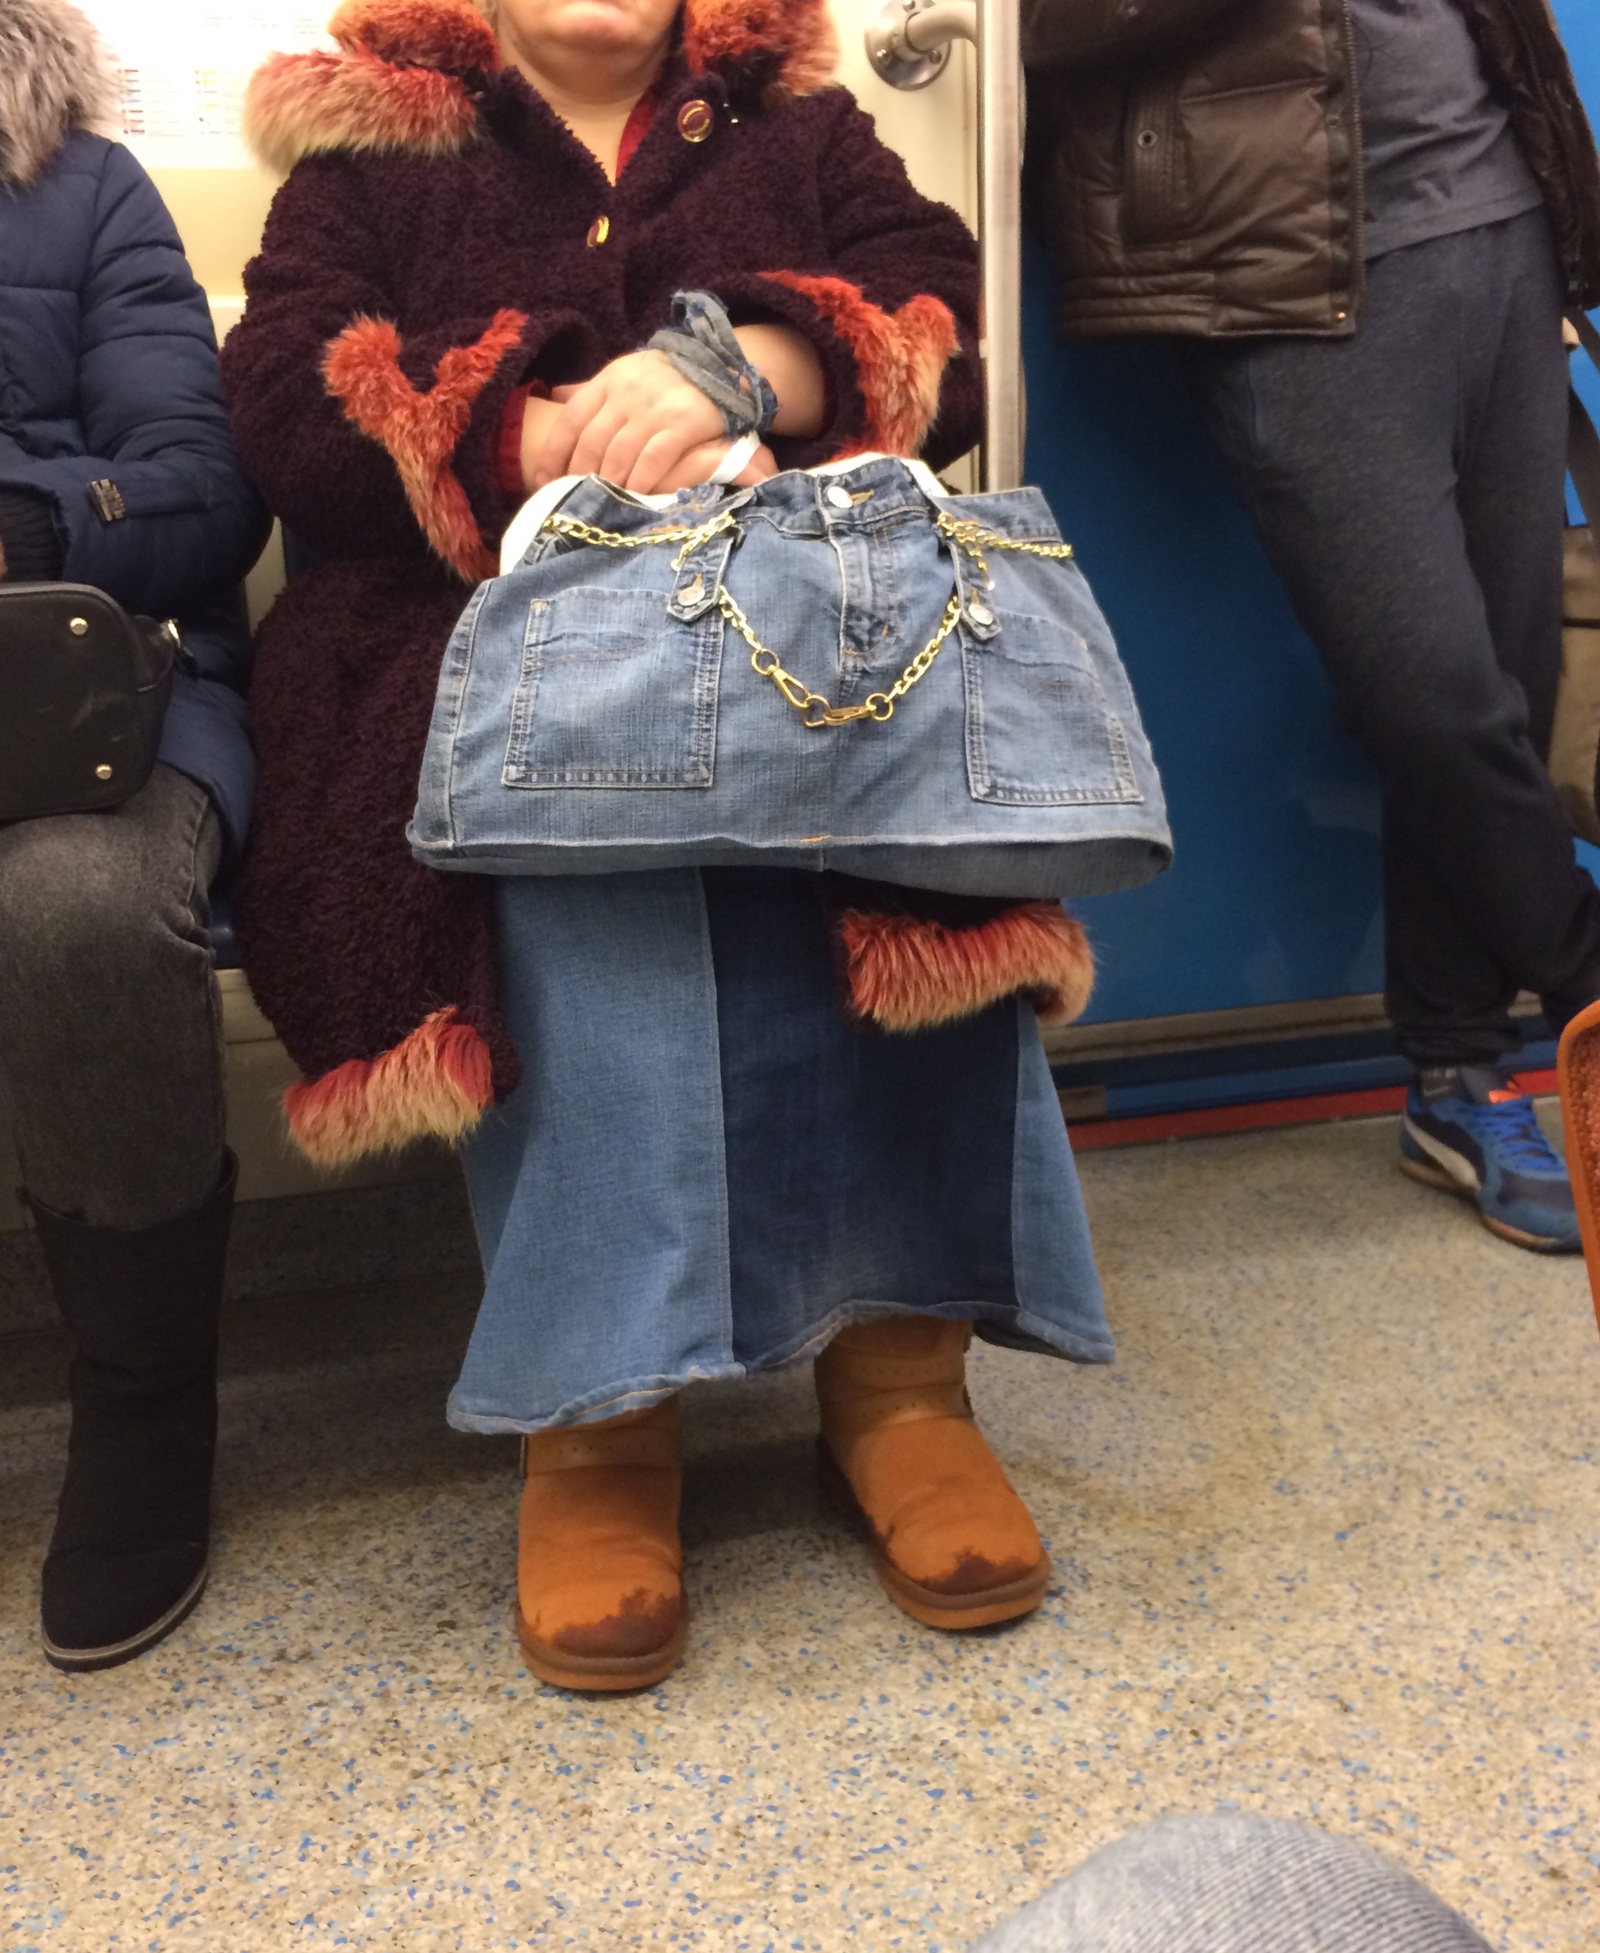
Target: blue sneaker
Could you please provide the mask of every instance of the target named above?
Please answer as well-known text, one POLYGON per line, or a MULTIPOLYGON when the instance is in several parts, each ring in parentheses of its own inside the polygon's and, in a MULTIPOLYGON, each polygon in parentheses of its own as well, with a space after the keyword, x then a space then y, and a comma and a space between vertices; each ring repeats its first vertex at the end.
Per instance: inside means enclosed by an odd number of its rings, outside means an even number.
POLYGON ((1583 1249, 1567 1170, 1543 1134, 1530 1098, 1491 1067, 1462 1066, 1426 1068, 1408 1094, 1403 1120, 1399 1168, 1411 1178, 1474 1202, 1487 1229, 1519 1246, 1546 1253, 1580 1253, 1583 1249))

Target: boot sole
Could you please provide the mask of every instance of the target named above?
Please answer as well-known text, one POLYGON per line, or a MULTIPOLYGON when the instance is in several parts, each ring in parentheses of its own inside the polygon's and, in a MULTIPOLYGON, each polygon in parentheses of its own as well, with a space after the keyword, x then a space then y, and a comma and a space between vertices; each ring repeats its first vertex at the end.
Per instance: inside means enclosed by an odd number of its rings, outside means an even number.
POLYGON ((662 1681, 675 1670, 681 1660, 687 1637, 687 1614, 686 1609, 671 1640, 661 1648, 639 1656, 589 1657, 575 1656, 543 1642, 531 1633, 518 1605, 516 1612, 516 1633, 525 1665, 538 1680, 563 1689, 596 1692, 622 1692, 647 1688, 662 1681))
POLYGON ((157 1644, 181 1624, 193 1610, 204 1593, 209 1574, 209 1558, 180 1599, 164 1614, 140 1633, 121 1642, 94 1649, 72 1649, 59 1647, 41 1630, 41 1646, 47 1660, 62 1672, 81 1673, 111 1668, 133 1659, 157 1644))
POLYGON ((829 1499, 865 1538, 872 1552, 879 1584, 903 1611, 924 1625, 949 1632, 1001 1624, 1036 1611, 1046 1596, 1052 1571, 1047 1554, 1036 1569, 1020 1580, 970 1594, 946 1595, 918 1584, 893 1566, 846 1476, 823 1440, 819 1438, 817 1451, 820 1479, 829 1499))
POLYGON ((1563 1244, 1519 1230, 1485 1213, 1477 1204, 1476 1192, 1472 1187, 1456 1179, 1442 1167, 1426 1162, 1418 1162, 1402 1156, 1395 1163, 1403 1175, 1420 1184, 1449 1193, 1473 1207, 1482 1225, 1497 1237, 1531 1251, 1555 1255, 1576 1252, 1563 1244))

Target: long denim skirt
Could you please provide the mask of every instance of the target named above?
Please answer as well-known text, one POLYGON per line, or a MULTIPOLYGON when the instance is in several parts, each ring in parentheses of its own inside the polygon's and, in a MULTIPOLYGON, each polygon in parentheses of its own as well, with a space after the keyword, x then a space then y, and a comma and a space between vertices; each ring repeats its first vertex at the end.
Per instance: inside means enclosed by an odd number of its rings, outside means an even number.
POLYGON ((884 1035, 846 1020, 814 875, 786 870, 678 869, 627 875, 503 880, 498 889, 502 996, 524 1065, 525 1083, 468 1141, 464 1163, 487 1274, 486 1292, 448 1415, 458 1429, 503 1433, 609 1417, 701 1380, 734 1378, 810 1358, 848 1322, 900 1312, 974 1321, 991 1337, 1094 1363, 1113 1355, 1073 1159, 1030 1008, 1011 1002, 955 1025, 907 1036, 884 1035))

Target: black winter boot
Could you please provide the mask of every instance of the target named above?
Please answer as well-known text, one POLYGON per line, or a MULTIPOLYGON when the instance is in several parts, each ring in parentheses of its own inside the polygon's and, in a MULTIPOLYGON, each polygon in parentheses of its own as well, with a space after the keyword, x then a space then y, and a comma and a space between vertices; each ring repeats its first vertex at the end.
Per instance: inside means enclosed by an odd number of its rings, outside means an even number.
POLYGON ((44 1653, 57 1668, 78 1671, 114 1666, 152 1647, 184 1619, 200 1598, 207 1577, 212 1472, 215 1448, 217 1324, 237 1168, 230 1155, 220 1186, 197 1210, 145 1230, 97 1229, 33 1203, 33 1215, 58 1304, 78 1347, 69 1375, 72 1416, 67 1469, 52 1542, 43 1567, 41 1622, 44 1653))

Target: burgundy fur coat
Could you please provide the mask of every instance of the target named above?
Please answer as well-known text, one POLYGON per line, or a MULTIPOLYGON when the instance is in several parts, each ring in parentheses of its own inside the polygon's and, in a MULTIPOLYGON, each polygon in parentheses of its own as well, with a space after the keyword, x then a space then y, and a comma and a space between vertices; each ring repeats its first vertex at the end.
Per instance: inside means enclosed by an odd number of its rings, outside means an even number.
MULTIPOLYGON (((679 53, 650 128, 616 185, 514 70, 500 68, 495 37, 468 0, 346 0, 331 27, 340 52, 274 57, 252 81, 246 121, 260 155, 287 174, 246 281, 248 308, 222 356, 236 439, 247 466, 315 567, 292 584, 261 628, 253 693, 262 771, 255 840, 237 902, 240 940, 254 991, 306 1077, 287 1097, 291 1129, 304 1152, 332 1164, 429 1133, 455 1138, 517 1082, 517 1063, 496 1004, 491 883, 416 865, 405 841, 441 653, 473 581, 492 573, 497 542, 513 510, 497 486, 497 448, 509 395, 531 379, 554 384, 585 378, 665 324, 677 289, 717 292, 737 323, 786 322, 812 338, 828 376, 829 424, 815 441, 774 443, 782 465, 806 465, 853 450, 925 451, 935 466, 970 447, 979 427, 974 244, 954 213, 920 197, 847 92, 825 86, 833 52, 822 0, 685 0, 679 53)), ((914 1030, 1026 989, 1060 1017, 1083 1007, 1089 968, 1080 933, 1054 905, 967 905, 853 888, 831 904, 853 1008, 888 1030, 914 1030)))

